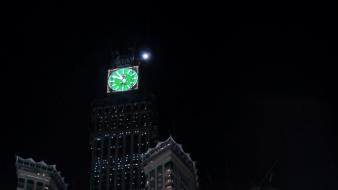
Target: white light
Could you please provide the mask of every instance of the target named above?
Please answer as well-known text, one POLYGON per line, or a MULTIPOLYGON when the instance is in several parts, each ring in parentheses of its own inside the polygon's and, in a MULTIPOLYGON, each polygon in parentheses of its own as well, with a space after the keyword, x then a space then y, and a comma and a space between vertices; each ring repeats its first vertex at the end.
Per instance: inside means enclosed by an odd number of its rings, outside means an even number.
POLYGON ((150 58, 150 54, 146 52, 145 52, 143 53, 142 54, 142 59, 147 60, 150 58))

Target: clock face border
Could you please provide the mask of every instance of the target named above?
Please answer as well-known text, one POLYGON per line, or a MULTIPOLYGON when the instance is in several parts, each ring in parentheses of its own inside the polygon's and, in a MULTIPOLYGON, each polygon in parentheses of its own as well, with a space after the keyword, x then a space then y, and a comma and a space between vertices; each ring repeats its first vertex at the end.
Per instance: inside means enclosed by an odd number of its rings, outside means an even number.
POLYGON ((130 66, 128 67, 121 67, 112 69, 108 69, 107 78, 106 83, 107 81, 107 92, 108 94, 115 93, 127 92, 128 91, 137 90, 139 87, 139 66, 130 66), (110 87, 108 83, 109 78, 112 73, 118 70, 120 70, 121 69, 130 69, 136 72, 137 76, 137 80, 135 85, 129 89, 125 90, 120 90, 122 91, 115 90, 110 87))

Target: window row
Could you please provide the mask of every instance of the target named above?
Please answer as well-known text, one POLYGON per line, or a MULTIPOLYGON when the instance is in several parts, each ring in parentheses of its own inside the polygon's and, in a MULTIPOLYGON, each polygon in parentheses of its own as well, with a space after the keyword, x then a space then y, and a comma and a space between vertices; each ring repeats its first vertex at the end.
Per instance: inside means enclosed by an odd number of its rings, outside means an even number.
POLYGON ((149 136, 147 135, 133 134, 129 135, 125 135, 118 138, 106 138, 100 141, 95 141, 94 150, 97 158, 98 157, 99 157, 103 159, 124 157, 127 155, 134 154, 138 154, 143 153, 148 149, 149 145, 149 136))

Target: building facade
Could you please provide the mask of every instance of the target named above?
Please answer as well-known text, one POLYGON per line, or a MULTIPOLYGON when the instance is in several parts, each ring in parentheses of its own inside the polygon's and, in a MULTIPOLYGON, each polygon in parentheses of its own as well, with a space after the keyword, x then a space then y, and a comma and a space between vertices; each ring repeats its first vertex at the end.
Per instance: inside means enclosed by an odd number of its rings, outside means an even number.
POLYGON ((157 116, 156 107, 153 101, 153 97, 142 90, 142 85, 139 79, 143 78, 138 74, 142 72, 140 62, 133 57, 116 57, 115 64, 108 70, 107 83, 107 88, 105 97, 95 100, 92 106, 92 125, 94 129, 91 135, 91 143, 92 156, 90 186, 90 190, 135 190, 144 189, 145 183, 145 179, 141 165, 141 158, 143 153, 146 152, 150 145, 156 141, 157 133, 157 116))
POLYGON ((144 172, 146 176, 146 189, 149 190, 198 190, 198 177, 196 168, 195 163, 191 158, 189 154, 185 153, 181 145, 176 143, 172 137, 170 137, 163 142, 159 142, 155 147, 150 149, 144 154, 143 158, 143 162, 144 172))
POLYGON ((17 190, 67 190, 67 186, 68 186, 65 182, 63 177, 62 177, 60 172, 56 170, 56 165, 47 165, 44 161, 36 162, 32 158, 24 159, 18 156, 16 158, 17 178, 18 176, 17 190))

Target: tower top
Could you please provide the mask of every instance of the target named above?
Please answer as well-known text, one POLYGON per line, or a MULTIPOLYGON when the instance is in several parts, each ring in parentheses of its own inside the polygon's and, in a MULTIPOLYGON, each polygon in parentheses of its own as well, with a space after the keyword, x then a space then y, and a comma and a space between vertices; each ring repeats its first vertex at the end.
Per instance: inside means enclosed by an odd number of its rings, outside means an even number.
POLYGON ((130 66, 135 65, 135 49, 133 48, 126 48, 128 49, 123 49, 117 50, 112 52, 112 56, 113 62, 112 60, 113 67, 119 67, 130 66))

